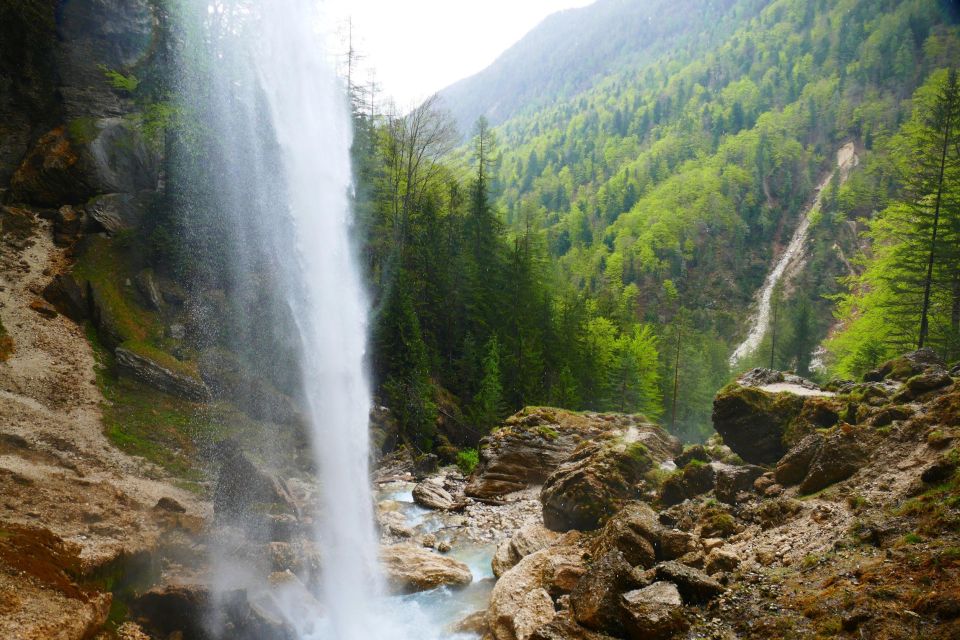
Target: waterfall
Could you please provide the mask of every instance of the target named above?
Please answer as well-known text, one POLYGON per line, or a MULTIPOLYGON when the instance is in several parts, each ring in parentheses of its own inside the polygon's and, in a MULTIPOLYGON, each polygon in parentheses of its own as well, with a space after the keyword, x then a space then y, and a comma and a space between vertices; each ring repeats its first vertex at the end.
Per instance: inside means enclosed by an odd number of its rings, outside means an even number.
MULTIPOLYGON (((263 294, 287 308, 292 361, 278 363, 296 372, 306 416, 320 491, 313 536, 322 556, 318 599, 289 597, 259 580, 265 594, 304 640, 358 640, 382 636, 373 629, 373 620, 382 592, 368 463, 368 426, 371 398, 364 366, 368 310, 351 236, 351 124, 346 89, 335 74, 323 37, 324 25, 316 0, 194 0, 183 26, 186 39, 179 91, 189 113, 195 115, 217 150, 202 160, 216 214, 207 214, 224 238, 207 238, 211 250, 223 252, 234 298, 244 297, 235 343, 256 342, 259 334, 283 331, 278 325, 253 319, 263 294), (261 284, 277 289, 271 292, 256 291, 261 284)), ((224 553, 214 564, 220 590, 236 587, 241 563, 224 553)), ((274 364, 283 355, 260 349, 255 357, 274 364)), ((256 580, 249 571, 243 578, 248 585, 256 580)))
MULTIPOLYGON (((822 178, 815 190, 815 196, 809 207, 805 211, 787 247, 765 279, 764 283, 757 295, 757 308, 750 320, 750 328, 747 336, 730 357, 729 364, 734 368, 738 363, 755 352, 760 345, 769 327, 773 293, 792 265, 801 258, 805 249, 811 222, 811 214, 819 208, 825 190, 833 180, 833 171, 822 178)), ((848 143, 839 149, 836 158, 836 167, 839 171, 840 185, 845 181, 849 173, 859 162, 853 143, 848 143)))

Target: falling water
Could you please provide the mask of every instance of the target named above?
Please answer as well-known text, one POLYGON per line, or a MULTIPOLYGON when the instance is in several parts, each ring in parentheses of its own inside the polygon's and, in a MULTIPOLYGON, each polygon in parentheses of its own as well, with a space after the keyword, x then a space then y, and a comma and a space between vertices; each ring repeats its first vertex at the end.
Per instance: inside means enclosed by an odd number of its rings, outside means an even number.
MULTIPOLYGON (((822 179, 816 188, 814 200, 805 212, 786 249, 768 274, 758 295, 757 309, 750 322, 750 329, 747 336, 730 357, 730 366, 735 366, 742 360, 756 351, 764 337, 769 326, 773 293, 792 263, 800 257, 804 251, 811 223, 811 214, 819 208, 824 191, 833 179, 833 172, 822 179)), ((841 184, 846 178, 849 172, 858 162, 853 143, 848 143, 838 151, 836 165, 839 170, 841 184)))

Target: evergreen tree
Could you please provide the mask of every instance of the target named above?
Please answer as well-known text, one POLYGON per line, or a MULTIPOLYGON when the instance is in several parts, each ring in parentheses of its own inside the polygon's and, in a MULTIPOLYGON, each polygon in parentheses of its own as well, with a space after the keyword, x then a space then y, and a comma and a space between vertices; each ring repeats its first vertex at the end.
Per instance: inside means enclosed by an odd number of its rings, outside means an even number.
POLYGON ((474 396, 470 413, 473 423, 482 433, 486 433, 498 423, 503 415, 503 391, 500 367, 500 345, 495 335, 490 338, 486 346, 486 354, 483 361, 483 374, 478 391, 474 396))

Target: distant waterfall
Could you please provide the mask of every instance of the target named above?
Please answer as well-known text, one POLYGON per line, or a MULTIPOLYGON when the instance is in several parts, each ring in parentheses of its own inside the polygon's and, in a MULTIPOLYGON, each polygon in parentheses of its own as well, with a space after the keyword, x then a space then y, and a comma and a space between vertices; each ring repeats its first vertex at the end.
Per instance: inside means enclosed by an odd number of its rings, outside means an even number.
MULTIPOLYGON (((814 201, 805 212, 787 247, 767 276, 757 298, 757 308, 750 321, 750 329, 747 336, 730 357, 729 363, 733 368, 742 360, 755 352, 760 345, 769 327, 773 292, 783 278, 789 266, 802 255, 805 248, 811 221, 811 214, 820 207, 823 193, 832 180, 832 172, 822 180, 816 188, 814 201)), ((853 143, 847 143, 837 153, 837 167, 840 171, 841 184, 851 169, 857 165, 858 161, 853 143)))

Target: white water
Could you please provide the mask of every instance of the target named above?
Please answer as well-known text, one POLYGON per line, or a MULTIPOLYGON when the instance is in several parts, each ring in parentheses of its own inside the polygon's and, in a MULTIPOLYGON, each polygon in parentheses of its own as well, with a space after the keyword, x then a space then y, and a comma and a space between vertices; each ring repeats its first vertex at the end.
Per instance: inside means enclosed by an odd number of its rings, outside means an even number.
MULTIPOLYGON (((189 98, 211 113, 209 125, 223 147, 222 157, 211 159, 222 178, 217 197, 223 211, 232 267, 241 275, 258 268, 271 271, 268 281, 281 288, 296 326, 299 365, 320 489, 314 537, 321 553, 320 590, 318 599, 298 582, 274 587, 227 552, 214 559, 218 588, 225 592, 242 584, 304 640, 437 640, 454 637, 445 628, 464 614, 483 607, 490 585, 480 581, 458 593, 444 589, 398 598, 386 594, 378 564, 378 538, 374 523, 373 498, 368 465, 370 392, 364 368, 368 309, 351 240, 351 125, 345 89, 334 73, 323 40, 324 24, 317 0, 193 0, 206 19, 211 55, 203 62, 212 69, 208 85, 188 86, 189 98)), ((452 555, 462 554, 479 566, 489 565, 490 550, 455 549, 452 555)), ((414 524, 429 531, 431 515, 423 513, 414 524)), ((275 327, 253 326, 247 332, 279 330, 275 327)), ((240 291, 251 286, 249 279, 237 282, 240 291)))
MULTIPOLYGON (((746 338, 736 349, 729 359, 731 367, 735 367, 738 363, 756 351, 763 339, 769 327, 773 293, 792 263, 801 256, 804 251, 810 227, 812 214, 820 207, 824 190, 829 186, 833 176, 832 171, 816 187, 814 200, 805 212, 787 247, 767 276, 758 294, 757 310, 750 319, 750 329, 746 338)), ((850 171, 858 162, 853 143, 847 143, 837 153, 837 166, 840 170, 840 179, 842 184, 850 171)))
POLYGON ((339 640, 362 640, 375 633, 370 623, 380 589, 368 464, 368 423, 370 395, 363 364, 367 330, 367 308, 350 240, 351 126, 344 90, 331 69, 318 30, 316 3, 309 0, 284 0, 260 12, 253 58, 279 147, 289 212, 293 219, 296 246, 290 248, 288 259, 297 261, 294 271, 302 281, 292 284, 289 297, 302 339, 301 368, 321 489, 322 510, 316 530, 323 554, 321 602, 327 615, 315 633, 339 640))

